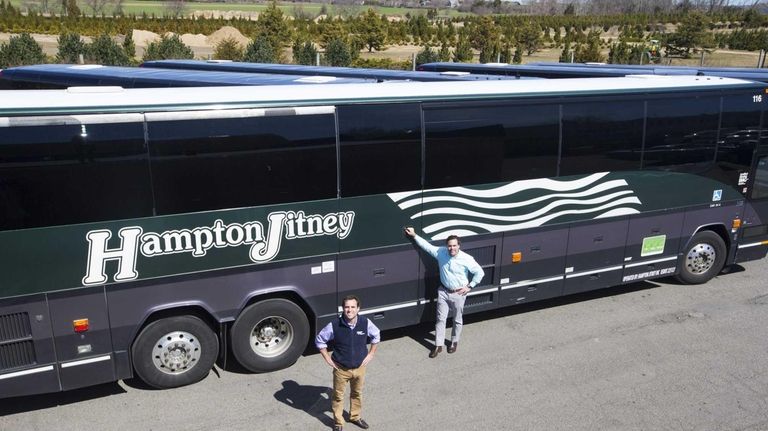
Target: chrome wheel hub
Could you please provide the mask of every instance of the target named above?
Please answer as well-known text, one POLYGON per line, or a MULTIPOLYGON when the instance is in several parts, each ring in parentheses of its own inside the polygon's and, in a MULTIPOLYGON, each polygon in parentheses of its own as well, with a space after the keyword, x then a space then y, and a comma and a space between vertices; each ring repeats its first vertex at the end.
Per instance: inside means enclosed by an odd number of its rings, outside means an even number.
POLYGON ((251 332, 250 339, 250 345, 252 350, 258 355, 262 357, 274 357, 283 354, 290 346, 294 337, 294 331, 292 326, 289 321, 281 317, 270 316, 257 323, 251 332))
POLYGON ((703 274, 710 270, 714 265, 716 258, 716 250, 712 245, 705 243, 700 243, 691 248, 687 255, 685 264, 689 272, 695 274, 703 274))
POLYGON ((169 333, 160 338, 155 344, 152 351, 153 362, 156 368, 165 373, 175 375, 183 373, 194 367, 201 355, 201 346, 196 337, 189 333, 178 331, 169 333))

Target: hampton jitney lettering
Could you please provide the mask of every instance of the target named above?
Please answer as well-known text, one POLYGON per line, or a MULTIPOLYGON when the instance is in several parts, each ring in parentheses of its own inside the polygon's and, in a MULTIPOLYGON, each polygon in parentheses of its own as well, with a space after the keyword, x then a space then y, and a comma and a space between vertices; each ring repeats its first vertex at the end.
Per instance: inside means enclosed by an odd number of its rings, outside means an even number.
POLYGON ((119 248, 107 249, 107 243, 112 236, 112 231, 107 229, 90 231, 85 235, 89 245, 88 266, 86 274, 82 281, 84 285, 102 284, 109 280, 105 272, 105 263, 110 260, 118 260, 118 270, 114 276, 116 282, 132 280, 138 278, 139 274, 135 268, 139 250, 145 258, 178 253, 190 253, 195 257, 204 257, 210 248, 234 247, 246 244, 251 244, 249 256, 253 262, 262 263, 270 261, 276 257, 280 249, 282 238, 296 239, 327 235, 335 235, 340 239, 346 238, 351 231, 355 215, 353 211, 330 213, 323 215, 315 214, 307 215, 302 211, 280 212, 269 213, 267 236, 262 222, 254 221, 226 224, 221 220, 216 220, 213 225, 158 233, 152 232, 143 233, 143 229, 138 226, 125 227, 119 230, 118 235, 122 240, 119 248))

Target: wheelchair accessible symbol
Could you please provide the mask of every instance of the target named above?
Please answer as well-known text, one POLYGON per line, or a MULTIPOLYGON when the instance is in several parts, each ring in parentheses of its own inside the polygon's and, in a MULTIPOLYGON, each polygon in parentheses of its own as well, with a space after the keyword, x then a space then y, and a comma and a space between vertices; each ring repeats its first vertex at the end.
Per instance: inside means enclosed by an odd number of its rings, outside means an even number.
POLYGON ((722 190, 720 189, 718 190, 714 190, 713 192, 712 201, 720 201, 722 197, 722 190))

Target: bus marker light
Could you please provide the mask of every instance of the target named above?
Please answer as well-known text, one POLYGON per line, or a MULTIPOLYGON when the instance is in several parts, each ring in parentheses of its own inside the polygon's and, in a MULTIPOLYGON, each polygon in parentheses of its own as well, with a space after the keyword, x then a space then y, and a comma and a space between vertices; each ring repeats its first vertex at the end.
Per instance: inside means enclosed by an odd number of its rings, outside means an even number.
POLYGON ((73 320, 73 327, 75 332, 78 333, 85 332, 89 330, 89 319, 85 318, 86 319, 79 319, 73 320))
POLYGON ((522 253, 520 252, 513 252, 512 255, 512 262, 515 263, 519 263, 522 259, 522 253))
POLYGON ((740 228, 741 226, 741 220, 739 219, 734 219, 732 225, 732 230, 734 230, 734 231, 740 228))
POLYGON ((77 346, 77 350, 78 354, 81 354, 88 353, 92 352, 92 348, 91 344, 87 344, 85 345, 81 345, 77 346))

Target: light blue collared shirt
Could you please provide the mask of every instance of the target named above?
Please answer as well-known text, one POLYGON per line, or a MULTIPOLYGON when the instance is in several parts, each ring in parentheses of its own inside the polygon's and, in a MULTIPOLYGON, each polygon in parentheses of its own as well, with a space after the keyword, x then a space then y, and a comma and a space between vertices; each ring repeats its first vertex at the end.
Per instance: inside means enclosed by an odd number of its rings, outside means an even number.
POLYGON ((467 286, 473 288, 480 283, 484 275, 484 271, 472 256, 459 250, 455 257, 450 256, 448 249, 444 246, 438 247, 431 244, 416 234, 415 239, 416 243, 426 252, 437 259, 440 275, 441 282, 444 287, 450 290, 455 290, 467 286), (473 274, 470 282, 469 278, 469 274, 473 274))

